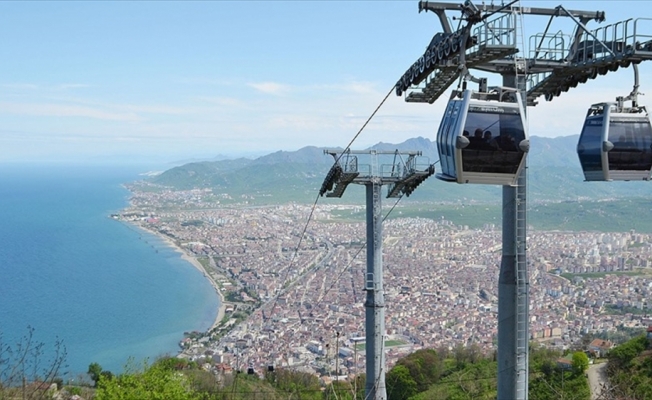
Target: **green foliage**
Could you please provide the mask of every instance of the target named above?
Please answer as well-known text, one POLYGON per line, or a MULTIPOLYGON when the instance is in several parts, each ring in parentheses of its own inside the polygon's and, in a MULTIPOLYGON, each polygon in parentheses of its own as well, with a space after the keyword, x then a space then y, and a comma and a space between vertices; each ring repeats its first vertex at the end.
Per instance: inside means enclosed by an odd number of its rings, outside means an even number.
POLYGON ((626 368, 630 365, 631 361, 647 348, 648 342, 645 336, 640 336, 618 346, 612 349, 609 353, 608 357, 610 366, 620 368, 626 368))
MULTIPOLYGON (((529 387, 529 398, 532 400, 556 400, 560 399, 587 400, 590 398, 590 391, 587 378, 583 373, 578 373, 562 370, 557 364, 557 360, 563 355, 560 351, 543 347, 535 343, 531 343, 529 351, 530 356, 529 387)), ((582 363, 586 360, 586 366, 588 366, 588 356, 584 361, 583 357, 578 363, 582 363)), ((586 356, 583 352, 578 352, 578 358, 582 358, 579 354, 586 356)))
POLYGON ((554 369, 556 366, 556 360, 562 356, 561 351, 544 347, 534 342, 530 344, 529 353, 529 360, 530 372, 531 374, 538 370, 549 374, 551 373, 550 368, 554 369))
POLYGON ((166 370, 173 371, 178 371, 198 368, 197 362, 192 361, 182 358, 166 356, 158 359, 154 362, 154 366, 162 368, 166 370))
POLYGON ((365 383, 366 377, 364 373, 356 377, 354 381, 350 382, 346 381, 345 382, 341 381, 332 382, 332 384, 327 386, 322 397, 325 400, 361 400, 365 398, 365 383))
POLYGON ((185 221, 181 223, 181 226, 193 226, 197 227, 202 226, 204 222, 201 220, 188 220, 190 221, 185 221))
MULTIPOLYGON (((577 135, 555 138, 532 137, 528 172, 529 193, 532 197, 549 203, 532 204, 527 222, 537 229, 624 231, 633 228, 640 232, 652 232, 652 220, 638 217, 649 209, 647 188, 643 185, 632 185, 628 182, 599 182, 585 183, 574 152, 577 135), (595 200, 579 202, 578 198, 595 200)), ((312 203, 333 160, 316 147, 307 147, 294 152, 278 152, 253 160, 243 159, 193 163, 173 168, 149 180, 160 188, 182 190, 198 188, 213 188, 215 193, 229 194, 219 198, 221 204, 245 203, 252 204, 280 204, 289 201, 312 203)), ((429 178, 405 203, 415 203, 435 200, 446 203, 441 208, 420 205, 404 211, 404 216, 421 216, 431 218, 445 217, 454 223, 480 227, 486 223, 500 223, 500 188, 489 185, 453 185, 429 178), (465 199, 466 204, 460 204, 460 199, 465 199)), ((400 144, 380 144, 375 148, 420 150, 429 159, 428 164, 437 161, 436 144, 429 139, 415 138, 400 144)), ((352 187, 347 190, 347 202, 364 201, 363 187, 352 187)), ((138 190, 151 190, 151 185, 139 185, 138 190)), ((340 199, 328 199, 332 203, 340 199)), ((206 195, 207 200, 214 196, 206 195)))
POLYGON ((573 400, 590 400, 590 390, 587 379, 584 374, 576 374, 570 371, 565 371, 559 368, 555 368, 553 373, 549 375, 541 373, 530 374, 529 387, 529 400, 560 400, 564 399, 573 400))
POLYGON ((578 351, 573 353, 572 358, 572 369, 575 374, 579 375, 583 374, 586 369, 588 369, 589 364, 589 360, 587 355, 584 352, 578 351))
POLYGON ((242 302, 243 300, 243 298, 241 296, 239 291, 228 291, 230 292, 226 292, 225 297, 226 301, 231 302, 242 302))
POLYGON ((605 312, 608 314, 623 315, 628 313, 636 315, 646 315, 649 311, 638 308, 630 306, 625 306, 619 307, 615 305, 611 304, 605 304, 605 312))
POLYGON ((74 386, 68 386, 67 385, 66 390, 70 395, 74 395, 81 396, 82 392, 82 390, 80 387, 74 386))
POLYGON ((622 326, 617 326, 615 331, 611 330, 606 330, 599 332, 583 335, 581 342, 581 346, 577 349, 586 349, 589 343, 594 339, 608 340, 615 343, 623 343, 640 336, 646 334, 646 328, 634 328, 622 326))
POLYGON ((492 400, 496 398, 497 394, 497 363, 486 357, 477 358, 474 363, 464 362, 463 368, 458 368, 460 364, 456 361, 450 364, 454 368, 444 372, 441 379, 426 391, 412 397, 411 400, 442 400, 446 399, 457 400, 492 400))
POLYGON ((301 399, 313 399, 317 400, 321 398, 321 387, 318 379, 315 375, 303 372, 277 368, 275 371, 266 373, 265 378, 273 387, 287 393, 294 393, 300 396, 301 399))
POLYGON ((386 377, 386 382, 388 398, 390 400, 406 400, 417 393, 417 384, 411 375, 409 369, 403 365, 398 365, 390 370, 386 377))
POLYGON ((185 375, 171 369, 164 363, 149 366, 145 363, 142 371, 129 371, 115 377, 102 374, 97 384, 97 389, 94 400, 161 400, 165 399, 174 400, 188 400, 201 399, 200 395, 192 389, 185 375))
POLYGON ((94 362, 89 365, 88 370, 87 372, 89 376, 94 383, 96 387, 100 379, 103 369, 99 363, 94 362))
POLYGON ((417 351, 398 361, 397 366, 404 366, 416 384, 416 389, 419 391, 427 390, 430 385, 438 380, 444 369, 443 361, 438 354, 436 350, 432 349, 424 349, 417 351))
POLYGON ((608 356, 609 362, 607 366, 607 371, 614 394, 621 398, 625 398, 635 400, 640 400, 652 398, 652 353, 648 350, 649 344, 646 336, 640 336, 618 346, 611 350, 608 356))
POLYGON ((199 391, 209 400, 284 400, 289 398, 302 399, 313 399, 313 397, 304 397, 302 393, 288 395, 288 394, 276 389, 264 380, 259 379, 258 375, 249 375, 240 373, 220 376, 218 380, 201 370, 191 370, 190 374, 193 380, 192 385, 199 391))
MULTIPOLYGON (((432 400, 494 400, 497 396, 497 363, 492 355, 483 355, 477 346, 458 346, 450 352, 444 349, 438 350, 430 349, 420 350, 398 361, 396 365, 387 375, 387 391, 389 399, 432 400)), ((582 373, 575 373, 558 369, 556 361, 562 355, 559 351, 545 348, 533 343, 529 350, 530 360, 530 375, 529 398, 533 400, 556 400, 560 399, 587 400, 591 397, 587 377, 582 373)), ((578 352, 578 371, 588 365, 588 358, 581 357, 584 353, 578 352)))
POLYGON ((389 372, 386 379, 388 396, 389 400, 398 399, 454 399, 458 398, 487 399, 496 398, 496 363, 489 357, 484 356, 476 345, 469 346, 458 346, 450 353, 445 349, 425 349, 417 351, 398 361, 396 366, 389 372))

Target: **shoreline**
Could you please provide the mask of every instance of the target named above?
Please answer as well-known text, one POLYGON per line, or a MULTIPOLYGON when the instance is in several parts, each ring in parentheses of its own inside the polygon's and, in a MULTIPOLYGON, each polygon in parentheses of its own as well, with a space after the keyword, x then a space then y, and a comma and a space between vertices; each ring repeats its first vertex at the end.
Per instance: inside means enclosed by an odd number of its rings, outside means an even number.
POLYGON ((164 241, 166 245, 173 249, 181 255, 181 259, 187 262, 203 274, 218 295, 220 303, 215 319, 210 327, 205 331, 208 332, 219 326, 225 315, 226 306, 224 297, 220 290, 216 281, 196 258, 190 255, 182 248, 175 243, 172 239, 153 230, 132 221, 122 220, 124 222, 150 234, 151 234, 164 241))

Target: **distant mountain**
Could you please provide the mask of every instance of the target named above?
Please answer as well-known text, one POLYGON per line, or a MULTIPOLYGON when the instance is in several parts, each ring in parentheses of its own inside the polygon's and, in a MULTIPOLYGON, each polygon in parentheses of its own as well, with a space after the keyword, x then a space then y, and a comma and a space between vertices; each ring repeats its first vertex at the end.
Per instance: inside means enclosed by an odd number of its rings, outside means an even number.
MULTIPOLYGON (((148 179, 152 182, 177 189, 210 188, 236 196, 246 196, 254 202, 267 203, 276 203, 288 201, 313 202, 325 176, 333 161, 332 157, 324 153, 324 148, 309 146, 295 151, 280 151, 253 159, 242 158, 230 160, 191 163, 170 169, 157 176, 148 179)), ((531 137, 531 152, 528 158, 528 195, 530 202, 545 201, 560 201, 584 199, 611 199, 616 198, 650 196, 651 185, 641 182, 584 182, 583 177, 575 151, 578 135, 553 138, 531 137)), ((500 201, 502 191, 500 187, 484 185, 461 185, 442 182, 433 177, 425 181, 408 200, 465 203, 476 202, 491 203, 500 201)), ((425 165, 437 161, 437 144, 427 138, 417 137, 398 144, 378 143, 371 148, 381 151, 421 151, 425 165)), ((364 202, 363 188, 351 187, 345 194, 343 199, 329 199, 326 201, 353 203, 364 202)), ((381 164, 391 164, 391 156, 383 156, 381 164)))
POLYGON ((530 138, 530 149, 528 157, 529 166, 534 167, 570 167, 575 169, 582 175, 576 150, 577 143, 579 139, 579 135, 572 135, 563 137, 549 138, 534 136, 530 138))
POLYGON ((324 148, 320 148, 313 146, 308 146, 292 152, 284 151, 278 151, 258 158, 253 161, 254 166, 263 164, 267 165, 272 164, 288 163, 305 164, 327 164, 329 165, 333 163, 333 159, 331 157, 324 154, 324 148))

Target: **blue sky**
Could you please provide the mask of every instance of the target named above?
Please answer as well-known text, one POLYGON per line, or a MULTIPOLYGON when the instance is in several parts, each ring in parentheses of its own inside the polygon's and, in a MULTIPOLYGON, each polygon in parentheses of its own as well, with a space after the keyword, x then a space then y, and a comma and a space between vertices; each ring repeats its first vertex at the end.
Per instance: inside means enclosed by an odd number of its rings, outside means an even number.
MULTIPOLYGON (((123 160, 177 160, 198 157, 263 154, 279 150, 295 150, 308 145, 333 147, 346 145, 400 77, 423 52, 433 35, 442 29, 433 13, 418 13, 418 1, 337 1, 57 2, 0 2, 0 161, 123 160)), ((579 133, 586 109, 592 102, 611 101, 617 95, 628 95, 633 83, 631 67, 588 82, 547 104, 541 97, 539 106, 529 109, 531 135, 555 137, 579 133)), ((362 148, 381 141, 396 143, 421 135, 433 139, 445 104, 444 97, 432 105, 410 104, 392 94, 353 147, 362 148)), ((522 1, 523 6, 554 7, 562 3, 567 9, 606 10, 608 24, 631 17, 652 17, 651 1, 522 1)), ((527 34, 543 31, 548 17, 526 16, 527 34)), ((652 92, 652 67, 643 62, 640 67, 643 93, 652 92)), ((572 31, 568 22, 558 18, 553 22, 554 29, 572 31)), ((489 84, 500 84, 500 76, 489 76, 489 84)), ((652 35, 652 20, 645 31, 652 35)))

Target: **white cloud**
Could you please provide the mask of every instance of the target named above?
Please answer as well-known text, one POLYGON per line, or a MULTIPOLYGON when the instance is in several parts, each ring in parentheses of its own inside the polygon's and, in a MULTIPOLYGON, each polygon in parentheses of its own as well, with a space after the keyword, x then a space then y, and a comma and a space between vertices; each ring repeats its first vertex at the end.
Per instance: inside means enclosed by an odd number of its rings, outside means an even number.
POLYGON ((90 87, 90 85, 77 83, 67 83, 65 84, 60 84, 56 86, 56 88, 62 90, 75 89, 82 88, 86 88, 90 87))
POLYGON ((373 94, 377 93, 376 86, 373 82, 353 82, 345 87, 345 89, 351 92, 358 94, 373 94))
POLYGON ((0 85, 4 88, 8 89, 27 90, 33 90, 38 89, 38 85, 34 84, 26 83, 9 83, 0 85))
POLYGON ((195 112, 194 108, 184 107, 177 107, 165 105, 113 105, 109 106, 118 110, 123 110, 128 112, 139 113, 155 114, 172 115, 177 115, 190 114, 195 112))
POLYGON ((199 96, 194 99, 207 103, 222 106, 242 106, 246 104, 241 100, 233 97, 211 96, 199 96))
POLYGON ((38 116, 45 117, 84 117, 103 120, 126 121, 136 121, 141 120, 137 114, 128 112, 110 112, 95 108, 83 106, 47 103, 18 103, 0 102, 0 113, 20 115, 38 116))
POLYGON ((260 83, 248 83, 247 85, 259 91, 268 94, 277 95, 286 94, 289 90, 289 86, 278 83, 272 82, 262 82, 260 83))

